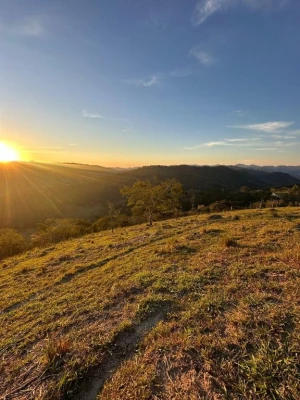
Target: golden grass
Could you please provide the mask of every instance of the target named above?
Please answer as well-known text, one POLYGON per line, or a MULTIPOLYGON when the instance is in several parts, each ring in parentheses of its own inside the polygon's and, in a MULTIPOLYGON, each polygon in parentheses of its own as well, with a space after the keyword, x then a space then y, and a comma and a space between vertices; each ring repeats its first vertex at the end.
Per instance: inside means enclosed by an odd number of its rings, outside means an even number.
POLYGON ((0 398, 45 399, 73 398, 96 368, 111 357, 115 359, 113 371, 105 377, 99 398, 108 400, 175 399, 298 399, 300 392, 300 312, 300 253, 299 236, 300 208, 277 209, 276 217, 268 210, 252 210, 222 213, 222 219, 208 220, 207 216, 193 216, 157 223, 152 228, 144 225, 93 234, 7 259, 0 269, 0 398), (159 315, 156 326, 149 326, 142 336, 136 334, 140 325, 159 315), (120 344, 123 337, 130 342, 130 349, 120 344), (226 244, 228 239, 234 240, 236 245, 226 244))

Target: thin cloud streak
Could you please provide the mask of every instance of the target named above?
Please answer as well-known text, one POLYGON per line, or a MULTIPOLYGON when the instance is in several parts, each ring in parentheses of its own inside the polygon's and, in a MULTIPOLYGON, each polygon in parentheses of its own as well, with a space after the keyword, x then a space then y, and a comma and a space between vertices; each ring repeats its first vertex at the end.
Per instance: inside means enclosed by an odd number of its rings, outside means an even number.
POLYGON ((157 75, 152 75, 148 80, 138 79, 129 79, 125 80, 125 84, 126 83, 133 85, 137 87, 143 87, 147 88, 159 85, 160 84, 160 80, 157 75))
POLYGON ((103 116, 99 114, 91 113, 84 109, 83 111, 82 109, 82 114, 84 118, 100 119, 103 119, 103 116))
POLYGON ((190 56, 194 57, 200 64, 207 66, 209 66, 216 62, 216 60, 208 53, 202 50, 200 47, 196 46, 190 50, 189 55, 190 56))
MULTIPOLYGON (((189 147, 184 147, 185 150, 195 150, 201 148, 226 147, 246 148, 259 151, 266 150, 271 151, 271 149, 278 151, 283 148, 287 148, 294 147, 299 145, 299 143, 292 140, 287 141, 283 141, 275 140, 274 135, 268 136, 263 135, 259 137, 243 138, 232 138, 224 139, 220 141, 216 141, 206 142, 195 146, 189 147)), ((283 137, 284 140, 288 139, 288 137, 283 137)))
POLYGON ((46 32, 44 25, 40 17, 29 17, 17 23, 13 23, 9 25, 5 24, 0 24, 0 33, 9 35, 14 36, 35 37, 39 37, 45 34, 46 32))
POLYGON ((280 133, 280 132, 294 124, 294 122, 282 121, 276 121, 274 122, 268 122, 256 124, 241 125, 237 125, 227 126, 227 128, 242 129, 251 130, 269 133, 280 133))
POLYGON ((206 20, 214 14, 218 12, 222 12, 227 10, 232 7, 241 5, 258 11, 261 10, 270 10, 283 8, 290 0, 201 0, 196 3, 192 19, 193 26, 197 26, 203 24, 206 20))
POLYGON ((244 112, 241 110, 237 110, 233 112, 240 117, 243 117, 244 116, 244 112))

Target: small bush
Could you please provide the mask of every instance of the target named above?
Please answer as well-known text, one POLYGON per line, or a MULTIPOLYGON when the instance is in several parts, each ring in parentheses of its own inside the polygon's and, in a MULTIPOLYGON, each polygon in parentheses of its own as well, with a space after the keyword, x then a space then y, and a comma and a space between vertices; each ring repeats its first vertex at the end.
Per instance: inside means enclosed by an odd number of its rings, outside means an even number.
POLYGON ((237 246, 237 243, 235 239, 229 237, 225 237, 224 239, 224 243, 226 247, 233 247, 237 246))
POLYGON ((110 227, 110 222, 109 217, 105 216, 107 217, 102 217, 97 220, 97 221, 93 223, 92 228, 93 228, 93 232, 99 232, 104 230, 108 230, 110 227))
POLYGON ((218 220, 223 219, 222 215, 217 214, 213 214, 209 216, 208 219, 209 220, 218 220))
POLYGON ((24 237, 19 233, 16 230, 8 228, 3 228, 5 229, 0 229, 0 257, 1 259, 18 254, 24 251, 28 248, 28 245, 24 237))
POLYGON ((86 221, 82 220, 64 219, 48 219, 43 223, 38 225, 37 231, 36 235, 31 239, 35 245, 44 245, 50 243, 55 243, 80 236, 90 232, 91 230, 90 224, 86 221))
POLYGON ((272 219, 273 218, 278 218, 279 216, 279 215, 276 209, 271 209, 270 211, 272 219))
POLYGON ((234 215, 232 218, 233 222, 234 221, 240 220, 240 219, 239 215, 234 215))

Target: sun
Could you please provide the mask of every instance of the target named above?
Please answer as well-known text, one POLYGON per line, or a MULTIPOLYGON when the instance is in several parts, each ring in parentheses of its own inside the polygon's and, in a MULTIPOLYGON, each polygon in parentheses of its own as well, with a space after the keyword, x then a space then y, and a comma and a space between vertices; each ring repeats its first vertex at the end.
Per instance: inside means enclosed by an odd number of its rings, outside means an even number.
POLYGON ((11 146, 5 143, 1 142, 0 143, 0 162, 4 162, 17 161, 19 160, 19 155, 17 150, 11 146))

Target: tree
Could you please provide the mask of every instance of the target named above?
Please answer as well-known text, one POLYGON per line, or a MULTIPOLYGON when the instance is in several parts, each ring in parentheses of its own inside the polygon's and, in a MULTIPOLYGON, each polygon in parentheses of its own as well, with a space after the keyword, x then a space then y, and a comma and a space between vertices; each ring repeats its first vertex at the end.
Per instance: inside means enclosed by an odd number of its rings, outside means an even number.
POLYGON ((175 215, 173 216, 177 217, 179 212, 181 209, 181 203, 180 201, 184 193, 183 187, 181 183, 175 179, 172 179, 161 182, 161 183, 164 193, 164 198, 161 207, 161 211, 170 211, 175 215))
POLYGON ((247 186, 243 186, 240 188, 240 192, 243 193, 249 193, 250 192, 250 188, 247 186))
POLYGON ((108 214, 110 223, 110 227, 113 234, 114 230, 114 228, 116 228, 118 224, 118 220, 120 216, 120 211, 117 209, 116 208, 115 204, 111 202, 108 202, 108 214))
POLYGON ((137 180, 131 187, 127 186, 121 189, 120 191, 123 196, 127 197, 128 201, 128 206, 133 207, 141 207, 147 215, 149 225, 152 226, 154 213, 164 211, 171 211, 175 213, 180 208, 180 197, 182 196, 183 190, 182 185, 174 179, 161 182, 156 181, 152 182, 149 180, 137 180))

